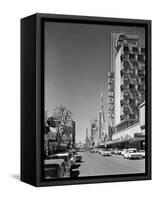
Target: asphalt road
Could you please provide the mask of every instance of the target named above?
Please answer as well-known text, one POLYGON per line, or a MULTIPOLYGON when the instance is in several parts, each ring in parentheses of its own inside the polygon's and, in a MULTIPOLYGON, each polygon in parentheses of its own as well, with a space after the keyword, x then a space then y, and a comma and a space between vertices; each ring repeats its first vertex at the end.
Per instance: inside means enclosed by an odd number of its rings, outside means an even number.
POLYGON ((85 152, 80 152, 78 153, 82 155, 82 162, 76 164, 74 168, 71 173, 71 177, 89 176, 106 175, 123 174, 144 173, 145 171, 145 159, 137 160, 132 160, 124 159, 123 156, 119 155, 113 155, 109 157, 104 157, 97 153, 91 153, 88 151, 85 152))

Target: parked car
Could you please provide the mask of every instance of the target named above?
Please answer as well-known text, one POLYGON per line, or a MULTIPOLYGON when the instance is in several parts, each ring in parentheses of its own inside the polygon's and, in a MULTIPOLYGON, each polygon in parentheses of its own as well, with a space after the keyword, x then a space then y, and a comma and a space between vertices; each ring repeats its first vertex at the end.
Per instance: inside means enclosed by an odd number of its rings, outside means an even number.
POLYGON ((99 149, 97 148, 95 148, 95 153, 98 153, 99 149))
POLYGON ((114 154, 115 149, 111 148, 110 150, 112 155, 113 154, 114 154))
POLYGON ((102 156, 111 156, 112 154, 111 155, 111 150, 109 149, 104 149, 101 153, 102 156))
POLYGON ((68 152, 63 152, 65 153, 59 153, 49 156, 49 159, 63 159, 65 164, 65 169, 66 173, 70 173, 68 172, 70 171, 73 164, 71 157, 68 152))
POLYGON ((101 154, 102 153, 104 149, 103 148, 99 148, 98 153, 101 154))
POLYGON ((82 160, 82 155, 79 155, 77 152, 74 154, 75 158, 75 162, 81 162, 82 160))
POLYGON ((65 172, 65 164, 63 159, 52 159, 48 160, 44 160, 44 175, 45 179, 48 179, 61 178, 64 176, 65 172))
POLYGON ((79 152, 85 152, 87 150, 84 148, 79 148, 79 152))
POLYGON ((121 155, 121 152, 123 152, 119 149, 115 149, 113 153, 116 155, 121 155))
POLYGON ((133 148, 129 148, 127 152, 125 153, 124 154, 124 158, 131 159, 141 159, 142 158, 142 154, 137 151, 137 149, 133 148))
POLYGON ((91 149, 90 150, 91 153, 95 153, 95 149, 93 148, 91 149))
POLYGON ((124 155, 128 150, 129 149, 124 149, 121 151, 121 155, 124 156, 124 155))
POLYGON ((73 153, 69 152, 70 160, 71 162, 71 166, 75 165, 76 160, 75 153, 71 152, 73 153))
POLYGON ((142 158, 145 158, 145 150, 139 150, 139 152, 142 156, 142 158))
POLYGON ((74 165, 76 162, 80 162, 82 160, 82 156, 77 153, 77 149, 72 149, 68 151, 70 152, 69 153, 71 157, 72 163, 74 162, 74 165))

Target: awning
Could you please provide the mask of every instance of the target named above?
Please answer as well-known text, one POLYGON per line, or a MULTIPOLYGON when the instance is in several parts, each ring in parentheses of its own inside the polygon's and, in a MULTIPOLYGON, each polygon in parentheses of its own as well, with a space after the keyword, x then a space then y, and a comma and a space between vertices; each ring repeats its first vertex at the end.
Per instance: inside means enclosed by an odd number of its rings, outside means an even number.
POLYGON ((129 139, 116 141, 112 141, 108 143, 107 144, 107 145, 116 144, 128 142, 130 142, 134 140, 131 138, 129 139))

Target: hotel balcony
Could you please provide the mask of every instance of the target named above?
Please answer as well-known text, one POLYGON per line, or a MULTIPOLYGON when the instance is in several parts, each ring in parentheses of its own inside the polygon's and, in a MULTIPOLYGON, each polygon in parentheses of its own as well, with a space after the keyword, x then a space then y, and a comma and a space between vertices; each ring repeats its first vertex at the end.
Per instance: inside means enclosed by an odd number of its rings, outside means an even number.
POLYGON ((131 69, 131 66, 128 60, 124 60, 122 64, 122 69, 128 70, 126 69, 131 69))
POLYGON ((139 84, 144 85, 145 85, 145 77, 140 77, 139 80, 139 84))
POLYGON ((132 47, 132 52, 138 54, 139 52, 139 51, 138 47, 132 47))
POLYGON ((135 103, 139 108, 139 105, 143 102, 142 99, 137 99, 136 98, 135 103))
POLYGON ((139 69, 139 65, 137 61, 132 61, 131 68, 134 69, 139 69))
POLYGON ((120 71, 121 76, 122 76, 128 72, 122 67, 120 71))
POLYGON ((129 73, 129 79, 131 85, 137 84, 137 78, 133 76, 132 75, 131 77, 129 73))
POLYGON ((127 97, 123 97, 120 101, 121 108, 123 106, 124 106, 128 105, 130 102, 128 96, 127 97))
POLYGON ((145 55, 145 48, 141 48, 141 52, 140 53, 144 55, 145 55))
POLYGON ((124 83, 123 82, 120 86, 121 91, 123 91, 127 90, 127 89, 124 83))
POLYGON ((138 115, 134 114, 127 114, 127 115, 126 119, 129 120, 138 120, 138 115))
POLYGON ((128 69, 126 72, 126 73, 131 75, 131 76, 136 74, 136 69, 128 69))
POLYGON ((135 105, 133 105, 133 104, 129 103, 129 101, 124 101, 123 104, 121 104, 121 114, 133 114, 133 113, 136 113, 135 105), (128 102, 128 103, 127 103, 128 102))
POLYGON ((139 69, 137 73, 138 76, 140 77, 144 77, 145 75, 145 70, 141 69, 139 69))
POLYGON ((131 53, 129 54, 129 58, 131 61, 135 61, 136 59, 136 55, 131 53))
POLYGON ((121 84, 123 84, 128 85, 130 81, 128 75, 129 74, 123 74, 121 78, 121 84))
POLYGON ((145 68, 145 63, 139 63, 139 69, 144 70, 145 68))
POLYGON ((136 103, 132 104, 134 103, 130 103, 131 111, 132 109, 132 114, 138 114, 139 112, 139 108, 136 103))
POLYGON ((137 61, 140 63, 145 63, 145 56, 141 54, 138 54, 137 61))
POLYGON ((137 88, 137 90, 141 92, 145 91, 145 85, 138 85, 137 88))
POLYGON ((138 83, 138 80, 135 73, 133 74, 129 73, 128 75, 130 83, 133 85, 134 85, 138 83))
POLYGON ((121 112, 122 116, 124 114, 130 114, 131 112, 128 106, 129 105, 125 105, 121 107, 121 112))
POLYGON ((127 115, 123 114, 121 115, 120 116, 121 121, 125 120, 129 121, 133 121, 138 120, 138 115, 134 114, 125 114, 127 115))
POLYGON ((133 89, 129 89, 128 92, 131 99, 138 99, 139 98, 135 90, 133 89))
POLYGON ((129 54, 126 54, 122 53, 120 57, 121 61, 121 62, 125 60, 128 60, 129 58, 129 54))
POLYGON ((127 103, 125 99, 124 98, 120 100, 120 105, 122 106, 127 105, 127 103))
POLYGON ((129 54, 130 53, 130 49, 129 46, 123 46, 123 53, 125 54, 129 54))
POLYGON ((145 100, 145 92, 143 91, 144 92, 140 92, 140 95, 142 102, 145 100))

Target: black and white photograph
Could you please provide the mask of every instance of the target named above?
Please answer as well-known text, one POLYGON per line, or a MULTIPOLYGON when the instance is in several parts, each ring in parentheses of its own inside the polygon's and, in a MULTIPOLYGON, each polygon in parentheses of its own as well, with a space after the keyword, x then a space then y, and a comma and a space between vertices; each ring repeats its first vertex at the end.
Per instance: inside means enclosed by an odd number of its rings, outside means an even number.
POLYGON ((44 180, 54 180, 86 177, 137 174, 145 174, 146 170, 146 158, 147 154, 146 149, 145 125, 146 97, 146 70, 146 58, 145 54, 146 50, 146 35, 144 27, 98 24, 68 23, 49 21, 45 21, 44 28, 44 140, 42 144, 44 151, 42 160, 44 161, 43 174, 44 180))

